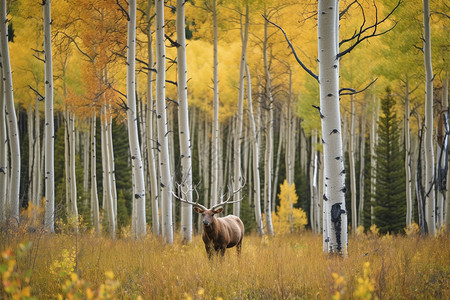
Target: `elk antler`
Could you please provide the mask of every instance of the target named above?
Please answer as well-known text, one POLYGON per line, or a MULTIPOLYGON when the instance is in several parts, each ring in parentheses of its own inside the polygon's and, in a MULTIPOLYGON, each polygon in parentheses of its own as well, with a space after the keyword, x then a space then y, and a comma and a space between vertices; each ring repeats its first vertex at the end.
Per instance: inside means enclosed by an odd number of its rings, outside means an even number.
POLYGON ((218 204, 214 205, 211 209, 212 210, 214 210, 219 207, 228 204, 236 203, 242 201, 242 198, 239 199, 234 201, 229 201, 236 193, 240 192, 245 185, 245 181, 246 181, 244 177, 242 177, 243 181, 240 185, 238 189, 233 191, 225 201, 222 201, 225 195, 224 193, 221 197, 220 195, 221 202, 218 204))
MULTIPOLYGON (((177 195, 172 191, 172 195, 177 199, 182 202, 185 203, 192 205, 195 207, 199 207, 204 210, 208 210, 206 207, 198 203, 199 196, 196 188, 192 189, 190 189, 196 192, 197 196, 197 201, 195 202, 190 201, 185 199, 182 197, 180 197, 177 195)), ((182 185, 177 183, 178 188, 181 192, 182 196, 183 195, 187 194, 188 191, 183 191, 182 185)))

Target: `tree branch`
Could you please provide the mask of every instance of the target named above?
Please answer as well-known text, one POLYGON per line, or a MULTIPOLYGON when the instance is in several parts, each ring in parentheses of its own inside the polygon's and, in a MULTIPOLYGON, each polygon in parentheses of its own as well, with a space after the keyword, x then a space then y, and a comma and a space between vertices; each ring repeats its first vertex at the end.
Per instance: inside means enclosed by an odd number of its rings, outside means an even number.
POLYGON ((310 69, 308 69, 298 57, 294 48, 287 36, 284 30, 278 25, 274 23, 269 20, 263 15, 262 16, 267 22, 280 29, 284 35, 285 38, 294 55, 295 58, 302 68, 310 75, 315 79, 318 81, 319 81, 319 79, 318 75, 314 74, 310 69))
POLYGON ((127 21, 130 21, 130 17, 126 9, 124 9, 122 5, 119 2, 119 0, 116 0, 116 4, 119 6, 119 10, 123 13, 121 14, 127 18, 127 21))
POLYGON ((370 83, 364 88, 362 90, 356 91, 355 89, 351 88, 341 88, 339 91, 339 95, 341 96, 348 95, 352 95, 357 94, 363 92, 369 88, 370 86, 376 82, 378 78, 377 78, 370 83), (350 91, 347 93, 343 93, 343 91, 350 91))
POLYGON ((365 27, 364 26, 366 22, 365 13, 364 15, 364 10, 361 5, 357 0, 356 3, 360 6, 363 17, 363 22, 358 32, 354 34, 351 38, 345 39, 340 42, 339 45, 340 46, 348 42, 350 42, 356 39, 356 42, 348 48, 344 50, 337 54, 337 59, 349 53, 358 45, 363 41, 370 38, 386 34, 387 33, 395 28, 397 24, 397 22, 390 28, 382 32, 378 33, 377 34, 378 26, 385 22, 394 12, 398 8, 402 2, 400 0, 397 4, 382 20, 378 21, 378 8, 374 3, 375 9, 375 23, 369 26, 365 27), (364 36, 362 36, 370 30, 374 30, 372 33, 364 36))
POLYGON ((38 101, 42 101, 45 100, 45 97, 41 95, 38 91, 29 85, 27 86, 41 99, 38 99, 38 101))

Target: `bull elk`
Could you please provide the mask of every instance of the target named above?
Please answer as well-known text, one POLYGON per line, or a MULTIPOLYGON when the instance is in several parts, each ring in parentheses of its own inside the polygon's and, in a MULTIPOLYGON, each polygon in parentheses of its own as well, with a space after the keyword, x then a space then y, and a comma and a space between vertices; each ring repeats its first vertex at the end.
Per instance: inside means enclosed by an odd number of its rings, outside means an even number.
POLYGON ((225 205, 241 201, 242 199, 230 202, 231 197, 242 189, 243 185, 241 187, 230 195, 226 201, 223 201, 224 195, 220 197, 221 202, 213 206, 209 209, 197 202, 193 202, 182 198, 173 193, 174 197, 183 202, 192 205, 194 211, 202 215, 203 221, 203 230, 202 237, 209 260, 212 258, 213 254, 221 254, 223 257, 226 249, 236 246, 238 256, 240 254, 241 250, 244 233, 244 225, 241 219, 234 215, 230 215, 223 217, 215 217, 215 215, 223 211, 225 205))

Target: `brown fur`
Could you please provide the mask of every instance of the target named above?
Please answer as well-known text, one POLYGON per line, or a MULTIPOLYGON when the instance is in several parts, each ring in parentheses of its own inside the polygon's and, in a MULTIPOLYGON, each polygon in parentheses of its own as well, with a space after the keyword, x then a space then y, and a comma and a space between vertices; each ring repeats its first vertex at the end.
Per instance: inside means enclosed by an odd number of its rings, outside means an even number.
POLYGON ((199 207, 194 207, 195 211, 203 215, 203 231, 202 238, 205 244, 205 248, 209 258, 211 258, 214 253, 224 256, 226 248, 230 248, 236 246, 238 255, 240 254, 244 232, 244 225, 240 218, 233 215, 229 215, 225 217, 217 218, 214 215, 221 212, 224 208, 219 208, 215 210, 205 210, 199 207))

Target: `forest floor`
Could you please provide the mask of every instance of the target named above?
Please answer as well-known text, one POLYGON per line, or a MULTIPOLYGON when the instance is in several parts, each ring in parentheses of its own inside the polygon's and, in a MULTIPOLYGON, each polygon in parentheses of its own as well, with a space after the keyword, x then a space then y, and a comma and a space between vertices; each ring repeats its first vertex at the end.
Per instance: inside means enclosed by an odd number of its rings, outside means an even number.
POLYGON ((330 257, 322 252, 322 236, 306 231, 300 234, 259 238, 256 234, 244 236, 242 255, 237 257, 235 248, 228 249, 224 258, 217 257, 208 261, 201 237, 197 235, 190 244, 181 244, 179 235, 175 235, 175 244, 165 246, 160 239, 148 234, 145 239, 137 240, 125 237, 114 240, 89 234, 56 234, 30 233, 24 232, 0 232, 0 249, 2 253, 0 268, 3 278, 0 293, 1 300, 15 295, 45 299, 84 299, 293 299, 448 299, 450 292, 450 236, 448 232, 433 238, 423 238, 418 235, 381 236, 371 233, 350 236, 348 257, 330 257))

